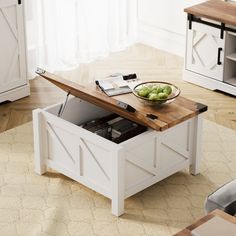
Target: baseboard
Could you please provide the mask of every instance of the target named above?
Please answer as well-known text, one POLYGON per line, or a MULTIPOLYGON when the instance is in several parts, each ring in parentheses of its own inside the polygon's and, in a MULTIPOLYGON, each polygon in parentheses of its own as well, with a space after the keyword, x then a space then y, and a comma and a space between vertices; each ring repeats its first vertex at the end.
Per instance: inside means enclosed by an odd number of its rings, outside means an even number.
POLYGON ((193 72, 188 70, 184 70, 183 75, 183 80, 200 86, 211 90, 217 90, 225 92, 230 94, 236 96, 236 87, 232 85, 230 85, 222 81, 220 81, 204 76, 193 72))
POLYGON ((19 99, 30 95, 30 88, 29 84, 27 84, 22 86, 21 86, 3 93, 0 94, 0 103, 4 102, 5 101, 10 101, 12 102, 19 99))
POLYGON ((138 24, 138 41, 141 43, 146 44, 151 46, 162 50, 179 56, 184 57, 185 49, 185 35, 178 34, 174 32, 168 31, 168 30, 148 25, 141 21, 139 21, 138 24))

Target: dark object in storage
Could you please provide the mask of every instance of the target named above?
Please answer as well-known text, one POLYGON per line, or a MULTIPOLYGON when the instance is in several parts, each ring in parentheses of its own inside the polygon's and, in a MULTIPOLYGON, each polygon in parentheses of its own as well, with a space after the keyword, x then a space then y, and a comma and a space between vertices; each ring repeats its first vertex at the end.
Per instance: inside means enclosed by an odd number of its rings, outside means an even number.
POLYGON ((115 114, 113 114, 108 116, 97 119, 92 120, 81 125, 80 126, 85 129, 97 134, 101 136, 118 144, 144 132, 148 129, 144 126, 131 121, 127 119, 121 117, 115 114))

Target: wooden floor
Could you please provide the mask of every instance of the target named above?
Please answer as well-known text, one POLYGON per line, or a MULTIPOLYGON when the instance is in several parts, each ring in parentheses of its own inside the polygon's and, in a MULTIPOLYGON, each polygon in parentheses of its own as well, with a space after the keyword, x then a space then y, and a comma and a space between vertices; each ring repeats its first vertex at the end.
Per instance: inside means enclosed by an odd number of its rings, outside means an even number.
MULTIPOLYGON (((142 44, 137 44, 121 52, 114 53, 107 57, 88 64, 81 64, 78 69, 71 71, 58 73, 66 78, 76 81, 82 84, 93 81, 94 79, 101 78, 112 73, 120 72, 124 74, 129 73, 136 73, 140 78, 144 78, 150 80, 154 80, 167 81, 176 84, 181 90, 181 95, 194 100, 208 105, 209 110, 205 114, 205 118, 232 129, 236 130, 236 98, 232 96, 218 92, 208 90, 189 83, 184 82, 182 78, 183 58, 178 57, 142 44)), ((32 120, 32 110, 39 107, 41 108, 61 101, 66 94, 58 88, 41 78, 38 78, 30 81, 31 89, 31 95, 27 97, 11 103, 8 102, 0 104, 0 132, 7 130, 30 121, 32 120)))

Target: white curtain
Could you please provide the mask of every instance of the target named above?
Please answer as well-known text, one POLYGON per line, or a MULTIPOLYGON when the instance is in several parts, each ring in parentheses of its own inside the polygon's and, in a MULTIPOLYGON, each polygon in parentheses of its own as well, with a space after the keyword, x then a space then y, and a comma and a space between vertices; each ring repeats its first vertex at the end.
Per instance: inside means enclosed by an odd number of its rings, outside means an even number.
POLYGON ((26 30, 27 35, 28 63, 29 72, 33 73, 37 65, 51 71, 60 70, 68 70, 76 67, 83 62, 88 62, 99 57, 107 56, 109 52, 121 50, 127 46, 135 42, 136 36, 136 13, 137 11, 136 0, 25 0, 26 30))

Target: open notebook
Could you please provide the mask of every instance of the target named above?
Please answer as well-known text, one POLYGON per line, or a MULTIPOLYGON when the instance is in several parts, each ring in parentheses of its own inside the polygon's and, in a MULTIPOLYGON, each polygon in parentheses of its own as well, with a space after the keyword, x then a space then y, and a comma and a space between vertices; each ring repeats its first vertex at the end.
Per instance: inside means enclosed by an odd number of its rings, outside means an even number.
POLYGON ((127 93, 131 93, 134 86, 138 84, 140 81, 136 76, 134 73, 135 77, 133 79, 131 76, 131 79, 124 79, 125 76, 119 75, 115 76, 111 76, 104 79, 96 80, 95 82, 105 94, 109 96, 113 96, 127 93))
POLYGON ((218 216, 214 216, 213 218, 201 225, 196 228, 191 232, 192 234, 192 236, 236 236, 236 224, 234 224, 218 216))

